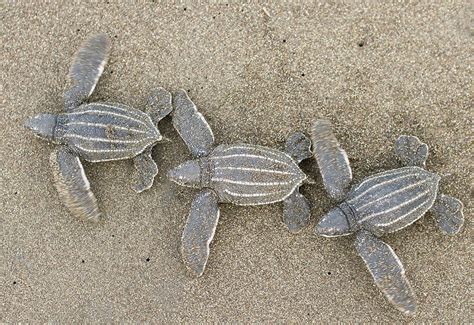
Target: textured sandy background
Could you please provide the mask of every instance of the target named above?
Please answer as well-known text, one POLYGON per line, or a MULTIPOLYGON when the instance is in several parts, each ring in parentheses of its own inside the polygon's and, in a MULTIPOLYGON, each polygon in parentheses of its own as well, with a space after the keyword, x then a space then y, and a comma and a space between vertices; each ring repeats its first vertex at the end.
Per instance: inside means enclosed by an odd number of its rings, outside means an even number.
POLYGON ((3 2, 1 15, 1 127, 0 131, 1 205, 1 321, 57 322, 156 321, 162 322, 245 321, 441 321, 473 321, 472 248, 473 120, 472 69, 473 11, 469 1, 429 5, 421 4, 310 5, 241 5, 236 2, 197 7, 186 3, 170 5, 154 2, 125 6, 103 1, 98 4, 62 5, 3 2), (398 166, 391 147, 399 133, 415 134, 431 146, 428 168, 443 175, 441 192, 460 198, 465 204, 466 226, 457 237, 442 236, 429 215, 403 231, 386 237, 405 265, 410 280, 418 295, 419 311, 415 319, 407 319, 390 306, 376 287, 353 247, 353 236, 330 240, 312 235, 317 219, 334 205, 324 192, 313 159, 302 166, 318 183, 303 189, 314 205, 311 226, 299 235, 290 235, 280 222, 282 206, 278 204, 259 207, 222 206, 221 216, 206 274, 198 280, 190 278, 182 264, 178 250, 180 236, 195 190, 178 187, 166 180, 165 172, 190 156, 167 118, 159 127, 173 141, 156 146, 153 155, 162 170, 152 189, 139 196, 131 190, 133 167, 131 161, 86 165, 86 170, 106 218, 98 227, 77 221, 61 204, 52 185, 48 157, 53 147, 29 134, 21 125, 27 117, 42 112, 62 112, 62 95, 68 84, 67 75, 72 55, 87 35, 106 31, 113 39, 111 59, 92 99, 116 101, 141 108, 153 86, 162 86, 170 90, 185 88, 213 127, 218 143, 242 141, 280 148, 292 130, 308 131, 313 118, 326 116, 334 122, 337 134, 349 154, 356 180, 385 169, 398 166))

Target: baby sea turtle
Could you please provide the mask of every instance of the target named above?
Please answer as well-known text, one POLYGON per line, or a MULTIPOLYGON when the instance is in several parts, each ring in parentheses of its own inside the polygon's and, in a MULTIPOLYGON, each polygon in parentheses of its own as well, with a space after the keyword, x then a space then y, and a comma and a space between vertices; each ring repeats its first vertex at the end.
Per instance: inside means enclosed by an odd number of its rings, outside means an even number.
POLYGON ((100 162, 133 158, 138 177, 137 181, 133 188, 136 192, 141 192, 151 187, 158 170, 151 154, 153 146, 163 138, 157 128, 157 123, 172 111, 171 94, 162 88, 156 89, 149 99, 149 107, 146 113, 122 104, 110 103, 83 103, 92 94, 107 61, 110 45, 108 36, 101 34, 92 37, 83 44, 75 56, 69 74, 75 85, 64 94, 65 112, 58 114, 41 114, 27 120, 25 126, 34 132, 37 136, 60 145, 50 156, 56 187, 62 200, 72 213, 87 220, 98 221, 100 214, 95 197, 91 190, 79 157, 90 162, 100 162))
POLYGON ((195 159, 183 163, 168 173, 169 178, 180 185, 201 189, 192 202, 191 209, 182 235, 181 252, 185 265, 197 276, 202 276, 209 256, 209 245, 213 238, 219 217, 219 203, 233 203, 237 205, 260 205, 284 201, 283 221, 291 232, 298 232, 308 224, 310 213, 310 207, 306 198, 298 190, 307 177, 297 165, 303 160, 312 156, 310 140, 302 133, 294 133, 286 143, 286 153, 262 146, 245 144, 227 145, 220 145, 214 148, 214 136, 208 124, 186 93, 183 89, 175 94, 174 100, 173 124, 195 159))
POLYGON ((380 236, 403 229, 417 220, 430 210, 442 232, 449 235, 456 234, 464 222, 462 202, 455 198, 437 193, 438 189, 439 176, 424 169, 428 153, 428 146, 420 141, 417 137, 401 135, 395 143, 396 154, 405 167, 389 170, 366 178, 348 190, 352 178, 351 169, 345 152, 340 146, 332 131, 330 122, 320 119, 314 123, 312 134, 314 154, 319 166, 325 188, 332 198, 341 202, 337 207, 324 216, 317 226, 315 232, 326 237, 344 236, 356 232, 355 247, 367 266, 376 284, 394 306, 405 314, 413 314, 416 309, 416 298, 408 281, 402 264, 392 248, 381 240, 380 236))

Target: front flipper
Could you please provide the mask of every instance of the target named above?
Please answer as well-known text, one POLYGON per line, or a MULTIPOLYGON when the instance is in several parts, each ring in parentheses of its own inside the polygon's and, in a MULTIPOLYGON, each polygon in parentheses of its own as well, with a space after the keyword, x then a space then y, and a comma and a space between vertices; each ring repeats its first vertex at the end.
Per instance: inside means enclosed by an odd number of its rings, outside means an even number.
POLYGON ((332 131, 331 123, 326 120, 317 120, 313 125, 311 138, 313 142, 314 154, 318 164, 325 188, 331 198, 340 201, 344 198, 352 179, 352 173, 346 152, 341 148, 335 136, 332 131))
POLYGON ((195 104, 190 99, 184 90, 180 90, 175 94, 174 101, 174 109, 172 121, 175 128, 188 147, 192 155, 197 158, 207 155, 212 149, 214 142, 214 137, 213 132, 201 113, 197 111, 195 104))
POLYGON ((190 212, 182 236, 182 242, 181 251, 183 260, 187 268, 197 277, 203 274, 208 258, 210 250, 209 246, 214 236, 219 217, 218 196, 212 189, 204 189, 193 200, 190 212))
POLYGON ((104 69, 110 50, 110 41, 108 36, 104 34, 100 34, 92 37, 85 41, 75 55, 69 74, 74 83, 73 87, 64 94, 65 106, 65 110, 69 112, 81 105, 83 101, 91 95, 104 69))
POLYGON ((433 216, 436 221, 438 226, 443 233, 449 235, 453 235, 459 232, 464 222, 463 209, 463 203, 459 200, 455 198, 445 195, 440 194, 437 198, 431 210, 433 216))
POLYGON ((287 226, 289 231, 293 233, 297 233, 303 229, 309 224, 310 218, 310 205, 308 200, 299 192, 299 187, 294 192, 283 201, 284 206, 283 211, 283 221, 287 226))
POLYGON ((405 314, 410 315, 415 313, 416 309, 416 298, 408 281, 405 275, 405 271, 399 259, 391 247, 369 232, 362 230, 358 232, 355 244, 357 250, 359 254, 363 259, 373 277, 376 284, 385 295, 390 302, 399 310, 405 314))
POLYGON ((95 196, 90 190, 90 186, 81 163, 78 157, 63 147, 51 154, 50 159, 50 163, 53 171, 54 183, 60 197, 67 208, 76 216, 83 219, 98 222, 100 214, 95 196))
POLYGON ((147 112, 150 116, 155 124, 156 126, 159 121, 171 113, 172 109, 172 102, 171 93, 161 87, 153 90, 148 100, 148 105, 147 112))
POLYGON ((149 148, 139 155, 133 158, 135 167, 137 171, 138 175, 138 179, 132 189, 138 193, 140 193, 150 188, 153 184, 154 179, 158 172, 158 168, 155 162, 152 157, 152 148, 149 148))
POLYGON ((404 166, 416 166, 424 168, 428 155, 428 146, 420 141, 417 137, 413 136, 401 135, 397 140, 395 144, 395 152, 398 157, 404 166))
POLYGON ((299 132, 295 132, 287 139, 286 144, 286 151, 298 164, 302 161, 311 157, 312 156, 311 149, 311 141, 303 133, 299 132))

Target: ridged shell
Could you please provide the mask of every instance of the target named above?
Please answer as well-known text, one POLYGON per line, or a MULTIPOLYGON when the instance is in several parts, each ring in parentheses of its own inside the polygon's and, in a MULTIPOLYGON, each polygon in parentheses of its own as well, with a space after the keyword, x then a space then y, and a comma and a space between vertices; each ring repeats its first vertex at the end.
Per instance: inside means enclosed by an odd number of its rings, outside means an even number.
POLYGON ((255 205, 266 204, 281 201, 291 194, 294 190, 298 186, 306 179, 306 175, 302 172, 294 160, 288 155, 280 151, 265 147, 253 145, 219 145, 209 156, 210 180, 210 187, 216 191, 223 202, 230 202, 239 205, 255 205))
POLYGON ((436 197, 440 177, 419 167, 410 166, 380 173, 367 178, 358 185, 353 188, 348 195, 346 201, 355 213, 356 218, 356 222, 364 228, 369 230, 378 235, 393 232, 403 228, 413 223, 427 212, 432 206, 436 197))
POLYGON ((141 111, 123 105, 113 104, 92 103, 84 105, 70 113, 60 114, 62 132, 61 137, 64 142, 71 147, 73 151, 88 161, 94 162, 125 159, 131 158, 142 152, 145 148, 161 139, 161 135, 152 121, 149 115, 141 111))

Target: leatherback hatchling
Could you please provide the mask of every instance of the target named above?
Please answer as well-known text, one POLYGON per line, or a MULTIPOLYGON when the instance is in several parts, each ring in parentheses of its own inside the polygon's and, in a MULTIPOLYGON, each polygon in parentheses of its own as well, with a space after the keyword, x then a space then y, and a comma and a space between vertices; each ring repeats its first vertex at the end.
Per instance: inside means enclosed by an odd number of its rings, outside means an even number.
POLYGON ((221 145, 214 148, 214 136, 208 124, 186 93, 183 89, 175 94, 174 99, 173 124, 195 159, 183 163, 168 173, 169 178, 180 185, 199 188, 199 192, 192 202, 191 209, 182 235, 181 252, 185 265, 197 276, 202 276, 209 256, 209 245, 213 238, 219 217, 218 203, 232 203, 238 205, 260 205, 283 201, 283 221, 291 232, 297 232, 308 224, 310 213, 310 207, 306 198, 298 190, 307 177, 297 165, 304 159, 311 157, 311 142, 303 133, 295 133, 286 141, 286 153, 262 146, 245 144, 221 145))
POLYGON ((343 236, 352 233, 356 233, 355 247, 367 266, 376 284, 394 306, 405 314, 413 314, 416 309, 416 298, 408 281, 402 264, 392 248, 381 240, 380 236, 400 230, 408 226, 420 218, 429 210, 443 233, 454 234, 459 231, 464 221, 462 202, 455 198, 437 193, 440 176, 424 169, 428 153, 428 146, 420 141, 417 137, 401 135, 395 143, 396 154, 405 167, 390 170, 367 177, 358 184, 348 189, 352 179, 351 169, 345 152, 340 146, 332 131, 330 122, 318 119, 313 125, 312 136, 314 154, 319 166, 325 188, 331 197, 341 203, 322 218, 314 231, 318 234, 328 237, 343 236))
POLYGON ((65 113, 55 114, 41 114, 27 120, 25 124, 37 136, 60 145, 51 155, 50 160, 53 171, 56 187, 62 200, 74 215, 90 220, 97 221, 100 214, 95 197, 91 190, 79 157, 90 162, 100 162, 133 158, 135 167, 138 173, 138 179, 133 187, 136 192, 141 192, 151 187, 158 170, 151 154, 153 146, 163 138, 157 128, 157 123, 172 111, 171 94, 162 88, 156 89, 149 99, 148 112, 144 112, 121 104, 111 103, 84 103, 93 92, 97 82, 103 71, 109 54, 110 42, 106 35, 100 34, 88 39, 75 55, 69 74, 75 84, 64 94, 65 113))

